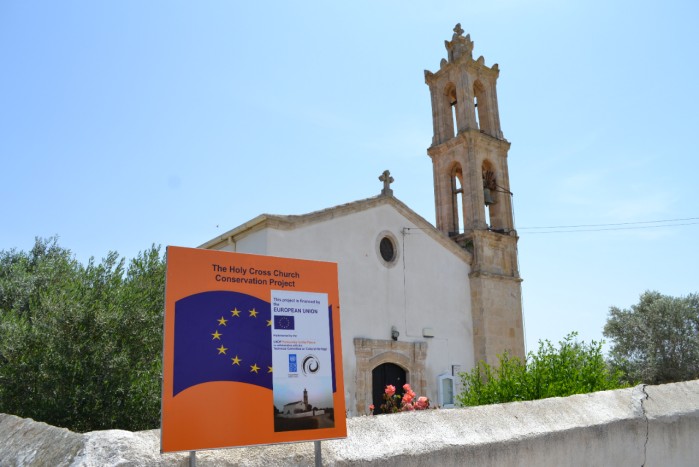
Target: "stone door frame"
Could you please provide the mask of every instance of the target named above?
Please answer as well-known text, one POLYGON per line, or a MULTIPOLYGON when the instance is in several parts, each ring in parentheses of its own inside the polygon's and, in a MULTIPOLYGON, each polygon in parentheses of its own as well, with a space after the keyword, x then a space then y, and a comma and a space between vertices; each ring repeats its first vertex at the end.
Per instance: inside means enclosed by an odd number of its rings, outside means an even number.
POLYGON ((354 342, 356 366, 356 405, 355 409, 357 414, 363 414, 368 412, 368 408, 373 399, 372 392, 372 370, 383 363, 392 363, 401 367, 406 371, 406 380, 417 394, 424 395, 426 391, 425 368, 427 342, 401 342, 390 340, 383 340, 360 338, 355 338, 354 342))

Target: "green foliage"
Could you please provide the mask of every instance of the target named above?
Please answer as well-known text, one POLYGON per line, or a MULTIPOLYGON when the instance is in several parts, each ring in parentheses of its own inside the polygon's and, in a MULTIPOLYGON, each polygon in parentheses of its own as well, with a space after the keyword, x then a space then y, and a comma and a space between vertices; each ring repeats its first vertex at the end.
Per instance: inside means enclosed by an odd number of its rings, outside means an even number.
POLYGON ((134 430, 152 428, 159 425, 160 385, 165 262, 155 245, 141 253, 125 267, 125 261, 112 251, 98 264, 92 258, 85 267, 73 259, 71 252, 58 246, 56 237, 47 240, 37 239, 32 252, 0 251, 0 412, 11 413, 79 431, 115 428, 134 430))
POLYGON ((462 406, 470 406, 558 397, 624 387, 620 382, 620 374, 609 369, 604 360, 601 349, 602 344, 592 341, 589 345, 576 340, 577 333, 570 333, 559 344, 559 348, 555 348, 549 341, 540 341, 537 353, 530 352, 525 363, 506 354, 499 357, 499 363, 495 368, 482 361, 470 373, 461 373, 460 377, 465 390, 456 397, 462 406))
POLYGON ((612 365, 626 374, 628 381, 640 381, 650 384, 657 384, 695 379, 699 378, 699 295, 691 294, 685 297, 676 297, 666 296, 654 291, 647 291, 640 296, 639 303, 627 310, 611 307, 607 323, 604 328, 604 334, 612 343, 610 357, 612 365))

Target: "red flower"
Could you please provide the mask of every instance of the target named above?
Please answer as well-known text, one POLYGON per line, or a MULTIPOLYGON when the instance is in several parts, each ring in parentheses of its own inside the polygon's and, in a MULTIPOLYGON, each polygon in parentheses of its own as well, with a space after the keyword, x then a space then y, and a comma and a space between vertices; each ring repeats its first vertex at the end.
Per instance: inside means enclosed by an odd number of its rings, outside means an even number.
POLYGON ((396 389, 395 386, 391 385, 387 385, 385 389, 385 394, 390 397, 392 397, 395 393, 396 389))
POLYGON ((420 396, 415 403, 416 408, 419 410, 423 410, 428 408, 429 406, 429 399, 424 396, 420 396))

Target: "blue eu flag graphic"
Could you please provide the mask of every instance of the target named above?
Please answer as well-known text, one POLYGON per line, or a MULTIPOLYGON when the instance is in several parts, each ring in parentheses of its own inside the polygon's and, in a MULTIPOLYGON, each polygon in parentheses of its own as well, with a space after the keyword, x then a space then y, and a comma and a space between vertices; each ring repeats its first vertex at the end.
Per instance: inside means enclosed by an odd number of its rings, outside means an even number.
POLYGON ((284 330, 295 330, 294 319, 294 315, 274 315, 274 328, 284 330))
POLYGON ((210 291, 189 296, 177 301, 175 305, 175 329, 173 391, 173 396, 194 385, 214 381, 229 381, 246 383, 272 389, 272 374, 271 321, 270 303, 242 293, 226 291, 210 291))

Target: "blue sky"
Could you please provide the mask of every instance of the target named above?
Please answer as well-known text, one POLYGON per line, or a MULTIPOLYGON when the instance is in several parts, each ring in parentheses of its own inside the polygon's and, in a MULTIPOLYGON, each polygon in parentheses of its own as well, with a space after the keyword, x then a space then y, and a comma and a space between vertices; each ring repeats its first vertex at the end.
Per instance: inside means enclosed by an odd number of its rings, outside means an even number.
POLYGON ((0 190, 2 219, 0 249, 30 249, 35 236, 55 236, 83 262, 113 250, 129 258, 153 244, 195 246, 262 213, 299 214, 379 194, 381 185, 377 178, 384 169, 392 170, 394 194, 428 220, 434 221, 432 174, 427 150, 432 138, 430 99, 422 70, 436 71, 446 52, 443 44, 458 21, 475 42, 474 55, 501 66, 498 93, 503 134, 512 144, 508 157, 519 243, 528 348, 534 348, 538 339, 558 340, 574 329, 587 341, 600 338, 610 305, 629 307, 646 288, 677 296, 697 291, 699 214, 695 134, 699 124, 699 74, 697 59, 699 4, 688 1, 500 1, 270 2, 86 1, 36 2, 8 0, 0 3, 0 190), (570 232, 536 227, 605 224, 570 232), (610 225, 685 218, 671 223, 610 225))

